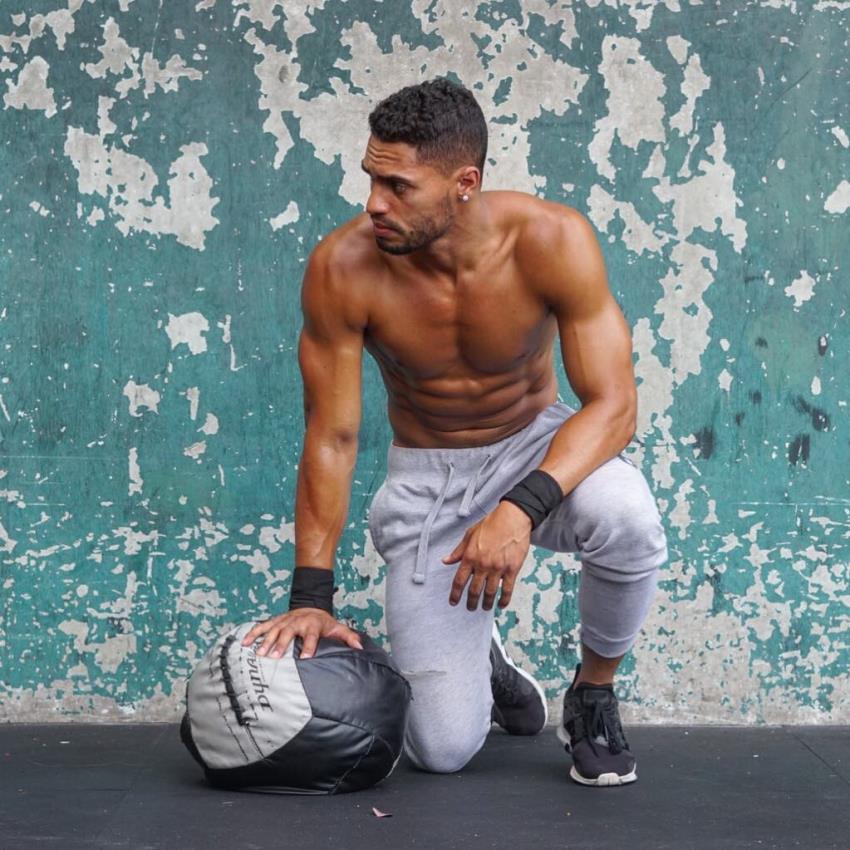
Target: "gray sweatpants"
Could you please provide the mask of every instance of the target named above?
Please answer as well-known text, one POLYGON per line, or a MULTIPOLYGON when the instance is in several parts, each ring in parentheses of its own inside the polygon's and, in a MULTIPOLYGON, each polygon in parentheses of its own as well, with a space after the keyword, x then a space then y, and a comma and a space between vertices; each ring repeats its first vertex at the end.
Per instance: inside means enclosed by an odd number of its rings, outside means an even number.
MULTIPOLYGON (((481 748, 491 725, 490 640, 496 609, 467 611, 465 591, 457 607, 447 602, 458 564, 446 565, 440 560, 460 542, 466 529, 495 509, 501 496, 541 462, 558 427, 577 411, 556 401, 519 432, 495 443, 473 448, 409 448, 389 445, 387 478, 373 498, 369 512, 369 527, 376 550, 387 564, 385 615, 392 656, 411 684, 413 697, 404 749, 417 767, 437 772, 457 771, 481 748)), ((532 533, 531 544, 556 552, 577 552, 582 565, 579 595, 581 641, 603 657, 616 657, 632 647, 655 593, 657 568, 668 559, 666 540, 657 506, 642 472, 622 454, 602 464, 579 483, 532 533)))

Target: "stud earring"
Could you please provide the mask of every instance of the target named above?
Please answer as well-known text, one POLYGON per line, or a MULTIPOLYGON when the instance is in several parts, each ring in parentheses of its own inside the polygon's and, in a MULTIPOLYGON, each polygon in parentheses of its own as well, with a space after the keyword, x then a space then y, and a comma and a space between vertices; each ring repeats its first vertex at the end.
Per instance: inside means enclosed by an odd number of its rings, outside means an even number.
POLYGON ((468 194, 464 194, 461 199, 465 202, 469 200, 469 196, 468 194))

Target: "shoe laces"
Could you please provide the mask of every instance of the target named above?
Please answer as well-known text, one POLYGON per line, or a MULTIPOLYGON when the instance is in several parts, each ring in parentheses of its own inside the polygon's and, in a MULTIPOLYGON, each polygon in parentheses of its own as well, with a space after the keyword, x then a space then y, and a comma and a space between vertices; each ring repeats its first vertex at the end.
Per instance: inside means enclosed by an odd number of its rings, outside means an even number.
POLYGON ((628 744, 625 738, 617 709, 616 702, 613 698, 597 698, 592 701, 591 705, 582 704, 580 714, 572 718, 567 725, 571 727, 576 741, 586 737, 594 754, 598 756, 597 745, 604 742, 611 754, 615 755, 628 748, 628 744))

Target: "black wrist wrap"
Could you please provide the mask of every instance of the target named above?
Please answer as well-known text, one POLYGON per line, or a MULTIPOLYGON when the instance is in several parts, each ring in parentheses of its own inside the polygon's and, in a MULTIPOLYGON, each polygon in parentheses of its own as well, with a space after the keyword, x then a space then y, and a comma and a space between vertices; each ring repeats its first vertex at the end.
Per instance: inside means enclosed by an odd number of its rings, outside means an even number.
POLYGON ((503 496, 500 501, 508 501, 516 505, 528 515, 532 522, 532 530, 538 526, 545 518, 553 510, 560 504, 564 497, 560 485, 552 476, 542 470, 535 469, 503 496))
POLYGON ((297 566, 294 571, 291 590, 289 610, 307 607, 323 609, 333 616, 333 594, 338 588, 334 586, 334 573, 333 569, 304 566, 297 566))

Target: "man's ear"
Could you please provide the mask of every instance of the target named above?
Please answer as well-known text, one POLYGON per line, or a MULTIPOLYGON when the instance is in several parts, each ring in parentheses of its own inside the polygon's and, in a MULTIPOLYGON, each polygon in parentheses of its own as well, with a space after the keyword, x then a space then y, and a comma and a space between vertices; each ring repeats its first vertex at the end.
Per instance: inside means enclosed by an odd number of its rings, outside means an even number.
POLYGON ((466 166, 459 170, 457 177, 457 187, 459 195, 467 194, 470 195, 475 191, 480 190, 481 178, 478 168, 471 166, 466 166))

